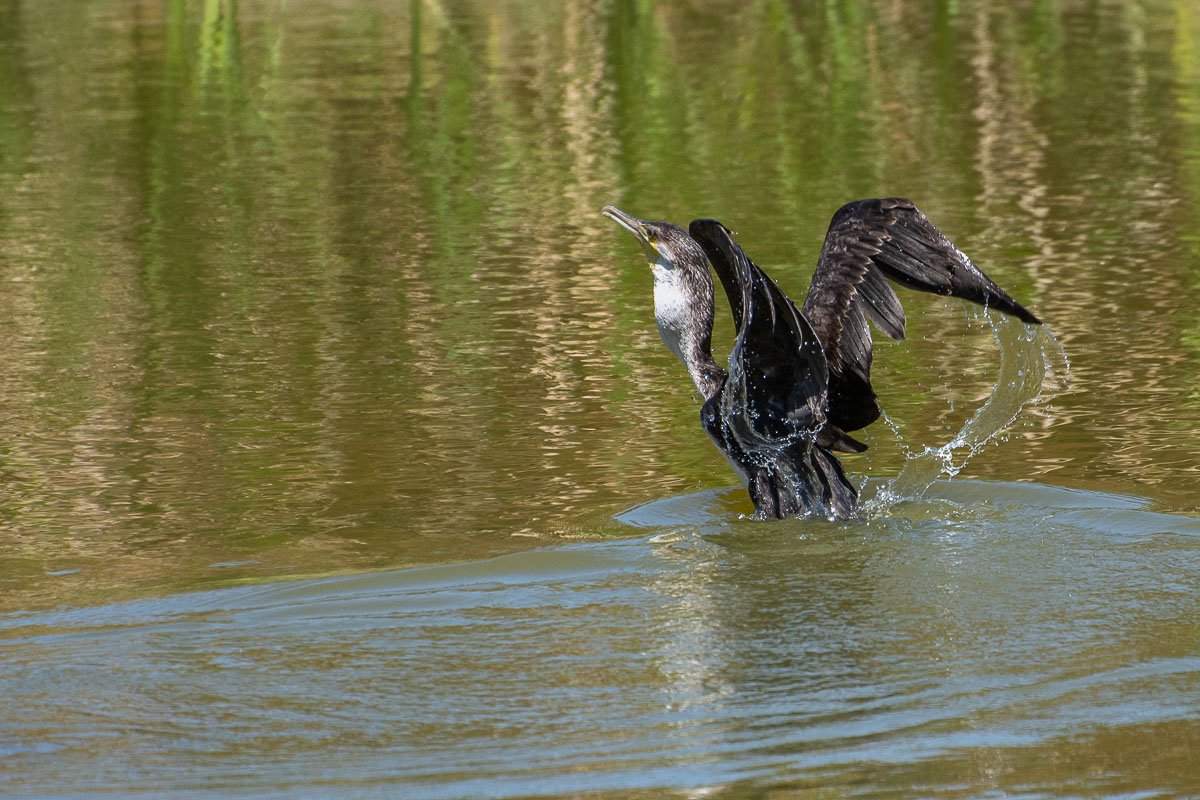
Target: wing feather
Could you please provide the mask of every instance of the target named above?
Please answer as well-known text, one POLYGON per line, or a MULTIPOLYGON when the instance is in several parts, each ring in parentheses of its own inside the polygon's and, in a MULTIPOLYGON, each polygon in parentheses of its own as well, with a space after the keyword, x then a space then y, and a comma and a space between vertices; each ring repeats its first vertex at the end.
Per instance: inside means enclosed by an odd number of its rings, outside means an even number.
POLYGON ((886 278, 912 289, 967 299, 1016 317, 1027 323, 1039 324, 1039 320, 982 273, 908 199, 888 198, 857 201, 841 207, 832 219, 802 313, 814 329, 823 346, 829 374, 828 420, 843 430, 854 431, 875 421, 882 412, 870 382, 872 341, 867 318, 891 339, 902 340, 906 331, 903 307, 886 278))
POLYGON ((828 373, 819 337, 781 288, 747 257, 726 227, 715 220, 693 220, 688 233, 701 245, 726 291, 735 316, 737 335, 729 360, 730 371, 725 393, 729 400, 723 412, 747 452, 780 447, 781 442, 799 433, 816 430, 824 425, 825 393, 828 373))

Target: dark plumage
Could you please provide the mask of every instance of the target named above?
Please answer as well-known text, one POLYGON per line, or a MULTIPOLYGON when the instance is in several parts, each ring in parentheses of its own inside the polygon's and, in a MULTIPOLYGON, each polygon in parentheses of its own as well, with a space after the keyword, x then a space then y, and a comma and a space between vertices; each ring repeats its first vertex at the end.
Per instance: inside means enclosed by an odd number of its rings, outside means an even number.
POLYGON ((687 231, 670 223, 642 221, 608 205, 603 212, 639 239, 655 274, 655 319, 664 342, 682 360, 704 400, 700 419, 705 430, 746 483, 759 516, 770 519, 811 513, 846 520, 858 515, 858 496, 833 452, 861 452, 867 447, 847 434, 874 422, 882 414, 870 381, 872 342, 867 318, 891 339, 904 339, 905 317, 898 298, 886 278, 913 289, 964 298, 1038 325, 1040 321, 978 270, 911 202, 901 199, 874 199, 845 204, 833 217, 802 312, 744 252, 721 223, 704 219, 694 220, 687 231), (737 332, 727 372, 713 360, 710 344, 715 302, 709 264, 718 275, 730 303, 737 332))

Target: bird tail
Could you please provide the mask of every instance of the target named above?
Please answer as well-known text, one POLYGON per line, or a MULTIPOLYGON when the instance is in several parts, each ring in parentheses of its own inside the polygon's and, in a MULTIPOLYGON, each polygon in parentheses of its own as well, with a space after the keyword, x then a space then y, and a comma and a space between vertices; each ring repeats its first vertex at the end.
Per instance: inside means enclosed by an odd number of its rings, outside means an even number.
POLYGON ((858 517, 858 491, 846 476, 839 460, 830 450, 816 445, 813 449, 813 458, 823 485, 823 497, 834 518, 841 520, 850 520, 858 517))
POLYGON ((805 515, 815 516, 824 515, 840 520, 850 520, 858 518, 858 492, 846 476, 837 457, 826 447, 814 444, 808 446, 804 456, 775 459, 772 463, 756 468, 749 477, 748 489, 759 517, 766 519, 776 519, 805 515))

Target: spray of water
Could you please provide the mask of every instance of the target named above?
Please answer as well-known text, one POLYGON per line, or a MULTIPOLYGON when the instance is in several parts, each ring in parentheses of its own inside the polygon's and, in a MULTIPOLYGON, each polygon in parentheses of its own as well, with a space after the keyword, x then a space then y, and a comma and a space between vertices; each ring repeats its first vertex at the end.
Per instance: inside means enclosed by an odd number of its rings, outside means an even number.
POLYGON ((898 426, 885 416, 884 420, 901 441, 905 454, 905 462, 898 476, 880 489, 878 493, 865 507, 868 516, 878 515, 897 502, 918 498, 937 480, 943 477, 952 478, 962 470, 970 459, 1016 420, 1025 406, 1032 402, 1045 402, 1068 386, 1069 363, 1063 348, 1047 327, 1025 325, 995 312, 979 311, 979 315, 991 329, 1000 354, 1000 367, 996 384, 987 400, 963 426, 950 442, 935 448, 927 446, 918 453, 903 444, 898 426))

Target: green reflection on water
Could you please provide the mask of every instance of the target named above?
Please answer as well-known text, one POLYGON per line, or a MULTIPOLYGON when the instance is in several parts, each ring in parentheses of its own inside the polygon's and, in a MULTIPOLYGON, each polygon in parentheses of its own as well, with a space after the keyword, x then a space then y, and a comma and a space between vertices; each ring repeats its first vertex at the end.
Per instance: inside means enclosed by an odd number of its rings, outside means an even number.
MULTIPOLYGON (((566 4, 468 0, 107 3, 0 0, 0 573, 10 669, 3 695, 21 698, 0 753, 71 738, 73 750, 5 761, 33 787, 131 784, 163 764, 190 770, 205 747, 209 773, 175 773, 180 786, 229 785, 227 754, 275 765, 254 786, 314 781, 314 763, 357 785, 395 780, 396 749, 463 782, 478 776, 477 754, 500 773, 564 775, 585 750, 593 777, 620 765, 597 741, 628 747, 631 728, 644 731, 639 764, 671 763, 693 783, 703 761, 755 776, 725 793, 753 795, 774 779, 796 792, 828 792, 826 748, 853 752, 838 777, 859 787, 1060 787, 1067 794, 1187 787, 1194 728, 1195 548, 1181 520, 1082 494, 1053 512, 1003 480, 1131 493, 1158 509, 1196 514, 1200 268, 1200 20, 1192 3, 782 2, 606 0, 566 4), (710 530, 664 524, 665 539, 477 560, 574 538, 631 537, 611 515, 635 504, 730 485, 734 477, 700 432, 688 381, 653 329, 649 276, 630 242, 597 213, 608 202, 653 218, 721 217, 794 297, 802 296, 830 215, 849 198, 908 194, 981 266, 1048 322, 1071 358, 1071 389, 1024 412, 1005 439, 969 461, 946 501, 912 504, 866 526, 738 521, 740 496, 714 498, 710 530), (478 563, 279 587, 184 596, 189 588, 459 561, 478 563), (905 712, 929 711, 946 711, 915 730, 935 757, 870 760, 872 744, 913 742, 905 712), (61 604, 91 606, 134 595, 170 595, 146 604, 31 616, 25 610, 61 604), (883 702, 865 709, 844 693, 857 683, 883 702), (847 720, 884 724, 813 733, 815 723, 847 720), (480 722, 481 700, 511 703, 480 722), (719 762, 741 742, 747 761, 719 762)), ((910 341, 877 346, 878 391, 900 435, 878 424, 849 470, 883 480, 901 473, 907 451, 946 443, 990 396, 999 367, 993 330, 955 303, 905 295, 910 341)))
MULTIPOLYGON (((696 406, 680 368, 659 344, 650 313, 649 276, 597 210, 608 201, 655 218, 721 217, 794 296, 802 296, 829 216, 844 201, 862 195, 908 194, 989 273, 1046 319, 1073 359, 1072 391, 1023 415, 1006 441, 972 461, 963 476, 1126 488, 1178 511, 1196 509, 1196 268, 1197 17, 1186 3, 1124 5, 936 3, 923 8, 859 2, 755 2, 744 7, 627 0, 587 4, 447 3, 370 4, 191 2, 73 6, 5 1, 0 21, 0 273, 5 330, 1 517, 12 608, 252 578, 477 558, 572 533, 630 504, 734 480, 695 426, 696 406), (209 564, 254 561, 214 577, 209 564)), ((878 347, 879 392, 905 440, 877 425, 869 457, 850 460, 851 470, 884 478, 900 471, 905 448, 944 443, 991 391, 997 362, 991 332, 935 299, 906 297, 910 342, 878 347)))

